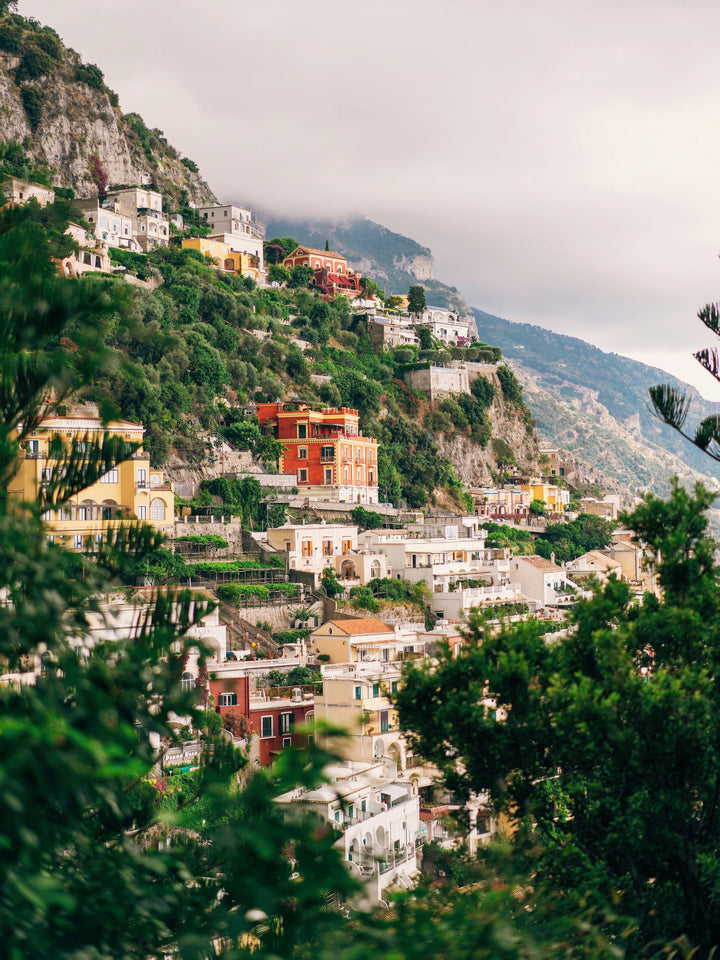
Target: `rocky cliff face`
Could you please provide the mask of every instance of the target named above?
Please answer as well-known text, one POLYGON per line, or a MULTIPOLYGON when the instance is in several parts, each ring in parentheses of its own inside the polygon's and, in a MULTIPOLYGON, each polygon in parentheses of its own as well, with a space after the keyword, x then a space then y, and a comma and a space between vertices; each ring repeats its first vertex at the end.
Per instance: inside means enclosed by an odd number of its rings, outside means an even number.
POLYGON ((536 474, 540 472, 538 438, 535 428, 524 421, 516 408, 506 403, 502 393, 500 382, 496 374, 491 373, 487 376, 496 388, 495 397, 487 412, 492 428, 492 438, 485 448, 471 441, 468 436, 456 433, 451 438, 442 433, 435 433, 433 438, 441 454, 452 463, 455 476, 469 486, 489 484, 509 466, 498 463, 511 451, 515 458, 514 463, 522 473, 536 474))
POLYGON ((27 155, 38 164, 49 167, 55 185, 73 188, 77 196, 95 196, 97 188, 90 175, 91 158, 97 157, 110 186, 152 183, 162 192, 177 201, 186 190, 188 199, 196 203, 214 201, 214 195, 200 175, 183 164, 178 152, 164 140, 160 131, 148 131, 137 115, 124 116, 119 108, 111 104, 111 92, 104 88, 96 89, 74 78, 81 60, 74 51, 64 49, 61 62, 55 65, 51 73, 30 80, 17 78, 20 56, 0 55, 0 139, 22 144, 27 155), (29 91, 33 92, 35 114, 25 109, 29 91))

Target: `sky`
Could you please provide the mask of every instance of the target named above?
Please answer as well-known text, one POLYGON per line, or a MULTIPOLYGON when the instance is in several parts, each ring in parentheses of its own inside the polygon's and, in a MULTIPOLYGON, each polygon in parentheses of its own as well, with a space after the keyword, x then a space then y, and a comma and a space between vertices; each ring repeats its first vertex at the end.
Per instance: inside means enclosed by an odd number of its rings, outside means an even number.
POLYGON ((692 360, 692 351, 715 342, 695 316, 700 305, 720 297, 720 56, 720 4, 706 0, 435 0, 266 0, 122 0, 20 0, 19 12, 51 26, 88 61, 101 67, 124 112, 136 111, 197 164, 221 202, 235 201, 279 216, 366 216, 433 249, 436 278, 457 287, 471 305, 515 321, 537 324, 663 368, 692 383, 711 399, 720 399, 720 386, 692 360))

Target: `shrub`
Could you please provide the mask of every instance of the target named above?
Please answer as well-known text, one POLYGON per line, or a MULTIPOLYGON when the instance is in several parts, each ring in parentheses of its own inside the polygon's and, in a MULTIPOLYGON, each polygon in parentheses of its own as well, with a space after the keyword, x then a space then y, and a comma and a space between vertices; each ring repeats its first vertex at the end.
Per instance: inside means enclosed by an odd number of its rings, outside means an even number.
POLYGON ((189 170, 194 173, 198 173, 199 171, 198 165, 194 161, 187 157, 183 157, 180 162, 189 170))
POLYGON ((23 29, 21 24, 9 20, 0 22, 0 50, 10 53, 20 53, 22 50, 23 29))
POLYGON ((47 53, 36 47, 30 47, 23 55, 15 71, 15 79, 16 83, 20 83, 24 81, 37 79, 51 72, 53 68, 53 60, 47 53))
POLYGON ((104 74, 96 64, 82 64, 77 67, 75 77, 76 81, 84 83, 89 87, 101 91, 104 89, 104 74))
POLYGON ((43 101, 40 91, 33 87, 23 87, 21 90, 21 97, 24 109, 32 130, 36 130, 40 122, 42 115, 42 105, 43 101))

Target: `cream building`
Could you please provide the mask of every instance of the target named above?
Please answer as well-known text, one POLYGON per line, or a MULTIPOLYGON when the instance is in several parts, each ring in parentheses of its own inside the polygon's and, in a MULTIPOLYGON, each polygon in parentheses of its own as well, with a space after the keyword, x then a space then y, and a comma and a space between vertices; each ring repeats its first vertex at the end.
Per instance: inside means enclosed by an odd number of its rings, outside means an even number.
POLYGON ((55 199, 54 190, 44 185, 12 178, 7 178, 2 181, 0 188, 6 200, 16 204, 22 205, 34 199, 43 207, 53 203, 55 199))

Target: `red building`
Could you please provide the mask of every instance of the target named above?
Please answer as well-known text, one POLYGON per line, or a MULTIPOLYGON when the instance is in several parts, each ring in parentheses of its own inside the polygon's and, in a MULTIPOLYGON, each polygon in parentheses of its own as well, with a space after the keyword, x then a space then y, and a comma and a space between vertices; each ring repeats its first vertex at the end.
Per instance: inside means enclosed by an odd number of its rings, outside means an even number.
POLYGON ((364 437, 359 427, 359 415, 357 410, 349 408, 327 408, 317 411, 302 403, 261 403, 257 405, 257 414, 260 426, 283 443, 285 449, 280 459, 280 472, 296 475, 298 488, 309 495, 314 494, 336 500, 369 503, 378 503, 378 445, 376 439, 364 437))
POLYGON ((353 299, 360 295, 360 274, 348 269, 346 258, 339 254, 329 251, 324 251, 308 247, 299 246, 283 260, 283 266, 289 270, 296 266, 309 266, 313 271, 313 284, 320 290, 323 295, 331 299, 338 293, 353 299))
POLYGON ((210 691, 215 700, 216 710, 223 718, 235 719, 234 735, 251 739, 251 757, 264 765, 270 764, 278 753, 288 746, 306 746, 308 737, 295 732, 300 728, 312 724, 314 717, 314 695, 311 687, 273 688, 266 690, 251 690, 251 677, 245 676, 216 678, 211 676, 209 680, 210 691))

